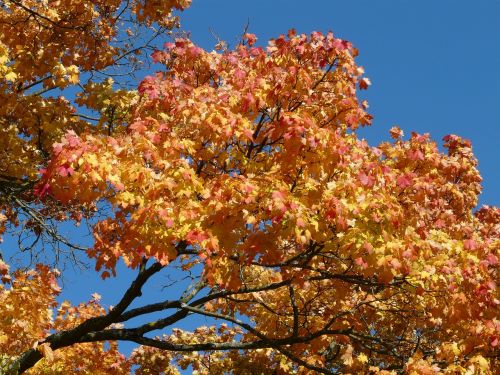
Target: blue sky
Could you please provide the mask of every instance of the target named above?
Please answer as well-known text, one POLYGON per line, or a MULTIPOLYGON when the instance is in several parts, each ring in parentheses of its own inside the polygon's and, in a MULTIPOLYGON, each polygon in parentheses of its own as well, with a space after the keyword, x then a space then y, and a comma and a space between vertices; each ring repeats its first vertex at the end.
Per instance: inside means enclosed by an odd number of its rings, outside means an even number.
MULTIPOLYGON (((315 30, 326 32, 332 30, 337 36, 350 41, 360 50, 359 62, 372 82, 372 87, 362 96, 370 102, 370 112, 374 117, 373 126, 360 132, 373 145, 389 138, 388 129, 397 124, 409 135, 411 131, 428 132, 438 142, 446 134, 455 133, 471 140, 484 181, 484 191, 480 199, 480 204, 500 205, 499 182, 500 112, 500 74, 496 70, 500 65, 500 1, 494 0, 343 0, 304 1, 292 0, 193 0, 192 7, 181 14, 182 28, 191 32, 192 39, 202 47, 211 50, 216 42, 209 29, 233 46, 249 20, 249 31, 256 34, 262 44, 293 27, 299 32, 309 33, 315 30)), ((101 282, 93 272, 83 275, 78 272, 67 275, 62 299, 69 299, 74 303, 88 300, 93 292, 102 293, 104 305, 115 305, 130 281, 131 274, 128 270, 117 278, 101 282)), ((156 297, 162 294, 161 285, 167 283, 166 276, 157 276, 152 288, 156 297)), ((145 297, 144 302, 152 302, 151 297, 145 297)))

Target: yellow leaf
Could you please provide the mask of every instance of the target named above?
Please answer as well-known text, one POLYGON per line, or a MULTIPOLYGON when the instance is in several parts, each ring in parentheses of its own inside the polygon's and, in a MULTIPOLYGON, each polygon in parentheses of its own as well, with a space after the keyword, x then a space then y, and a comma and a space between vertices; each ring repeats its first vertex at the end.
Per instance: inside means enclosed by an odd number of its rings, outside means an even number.
POLYGON ((352 356, 353 350, 354 348, 350 345, 348 345, 343 354, 341 357, 341 359, 346 366, 349 366, 353 364, 353 360, 352 356))
POLYGON ((454 355, 457 356, 461 353, 461 351, 458 346, 456 342, 452 344, 451 347, 452 350, 454 355))
POLYGON ((470 361, 478 365, 480 369, 485 370, 489 369, 489 362, 483 356, 479 355, 472 357, 470 361))
POLYGON ((249 215, 246 221, 247 224, 254 224, 256 222, 256 218, 255 217, 250 215, 250 217, 249 215))
POLYGON ((361 353, 361 354, 357 356, 357 360, 362 363, 367 363, 368 361, 368 357, 363 353, 361 353))
POLYGON ((54 360, 53 350, 52 349, 48 343, 43 343, 37 347, 37 350, 40 351, 45 358, 46 360, 50 362, 54 360))
POLYGON ((16 80, 18 76, 17 75, 15 72, 12 71, 10 72, 5 75, 5 79, 8 81, 12 81, 11 82, 16 80))

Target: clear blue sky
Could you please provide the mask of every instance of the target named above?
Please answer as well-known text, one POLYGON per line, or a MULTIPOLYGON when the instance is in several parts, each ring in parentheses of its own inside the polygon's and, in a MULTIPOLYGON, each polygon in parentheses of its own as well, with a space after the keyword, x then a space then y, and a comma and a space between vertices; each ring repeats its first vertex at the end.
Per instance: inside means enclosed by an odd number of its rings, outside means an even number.
MULTIPOLYGON (((332 30, 337 36, 350 41, 360 50, 358 63, 365 67, 366 75, 372 80, 372 87, 362 96, 370 102, 370 111, 374 118, 373 126, 360 132, 372 145, 388 138, 388 129, 397 123, 408 135, 411 131, 428 132, 438 141, 446 134, 455 133, 471 140, 484 181, 484 191, 479 204, 500 205, 499 181, 500 141, 500 73, 496 71, 500 66, 500 0, 312 0, 308 1, 288 0, 194 0, 191 8, 181 14, 182 28, 191 32, 192 39, 201 46, 211 50, 216 41, 208 30, 210 28, 230 44, 234 46, 248 20, 250 24, 249 31, 256 34, 261 44, 293 27, 300 32, 309 33, 315 30, 326 32, 332 30)), ((92 272, 83 276, 79 273, 68 275, 62 297, 76 303, 87 300, 94 291, 102 293, 104 305, 115 305, 129 283, 130 272, 125 272, 117 278, 101 283, 92 272)), ((166 276, 159 276, 153 281, 156 298, 161 294, 161 285, 168 283, 166 276)), ((144 302, 153 301, 145 295, 144 302)))

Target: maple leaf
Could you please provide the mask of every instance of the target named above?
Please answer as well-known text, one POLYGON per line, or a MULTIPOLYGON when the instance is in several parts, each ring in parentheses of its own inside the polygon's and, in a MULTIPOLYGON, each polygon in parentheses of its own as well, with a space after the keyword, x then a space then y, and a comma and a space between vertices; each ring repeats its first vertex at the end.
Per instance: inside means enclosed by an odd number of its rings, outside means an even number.
POLYGON ((52 362, 54 359, 54 354, 52 348, 51 348, 49 343, 44 343, 37 346, 36 349, 41 352, 47 361, 52 362))
POLYGON ((354 349, 352 345, 346 345, 348 346, 344 349, 343 353, 340 358, 343 362, 343 364, 347 366, 351 366, 353 363, 354 362, 353 357, 353 353, 354 349))
POLYGON ((402 175, 397 178, 397 185, 401 188, 403 189, 408 187, 412 185, 412 178, 408 175, 404 174, 406 175, 402 175))
POLYGON ((249 33, 245 33, 243 36, 243 40, 244 40, 249 44, 247 45, 252 46, 256 43, 257 39, 256 35, 254 34, 249 33))
POLYGON ((355 358, 358 360, 358 361, 364 364, 364 363, 368 363, 368 358, 366 354, 362 353, 360 354, 355 358))
POLYGON ((393 139, 397 139, 402 138, 404 134, 402 130, 398 127, 397 126, 393 126, 390 130, 390 134, 393 139))
POLYGON ((477 245, 476 242, 472 239, 467 239, 463 241, 464 247, 464 249, 468 250, 472 250, 476 249, 477 245))
POLYGON ((17 73, 16 73, 12 71, 11 71, 4 76, 7 81, 9 81, 14 82, 18 77, 17 73))
POLYGON ((366 90, 371 84, 371 80, 365 77, 359 81, 359 86, 361 90, 366 90))
POLYGON ((358 177, 362 185, 369 186, 373 186, 375 182, 375 178, 371 175, 367 175, 366 173, 362 172, 358 175, 358 177))

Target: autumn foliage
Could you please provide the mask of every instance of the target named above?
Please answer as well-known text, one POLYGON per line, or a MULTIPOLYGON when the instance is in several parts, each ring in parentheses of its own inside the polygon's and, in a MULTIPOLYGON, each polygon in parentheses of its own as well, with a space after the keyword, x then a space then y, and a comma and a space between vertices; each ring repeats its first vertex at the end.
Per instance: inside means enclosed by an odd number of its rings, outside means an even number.
POLYGON ((78 306, 57 302, 59 273, 43 265, 10 273, 8 264, 0 261, 4 284, 0 292, 0 364, 5 372, 117 374, 174 374, 187 368, 200 374, 246 373, 330 373, 497 374, 500 333, 497 283, 500 242, 500 209, 491 206, 476 207, 482 183, 469 142, 453 134, 444 138, 444 153, 427 133, 406 137, 398 127, 391 128, 391 140, 374 147, 358 137, 356 128, 371 124, 366 102, 358 100, 357 89, 367 89, 371 83, 355 60, 357 49, 330 33, 297 34, 292 30, 261 47, 253 34, 244 34, 240 43, 231 50, 221 43, 214 52, 205 51, 183 36, 170 40, 150 55, 155 71, 138 84, 137 91, 117 88, 112 79, 97 74, 108 68, 120 69, 117 62, 134 47, 115 42, 124 33, 118 17, 131 17, 138 28, 127 33, 150 32, 153 27, 173 28, 176 22, 169 10, 187 8, 189 1, 128 2, 78 1, 37 2, 11 0, 0 7, 0 94, 5 104, 0 108, 2 159, 12 161, 0 166, 0 232, 27 220, 33 235, 45 235, 77 252, 77 248, 44 223, 48 220, 92 223, 94 243, 85 253, 94 263, 97 277, 114 277, 119 260, 138 274, 112 309, 100 305, 98 295, 78 306), (190 286, 167 295, 163 301, 132 308, 131 303, 147 292, 146 281, 156 273, 169 273, 174 267, 193 280, 190 286), (201 326, 193 331, 182 330, 182 321, 190 316, 208 317, 214 326, 201 326), (128 358, 118 351, 117 339, 141 344, 128 358), (71 84, 80 87, 72 100, 63 98, 71 84), (50 96, 51 89, 62 89, 62 96, 50 96), (138 316, 148 323, 129 323, 138 316))

